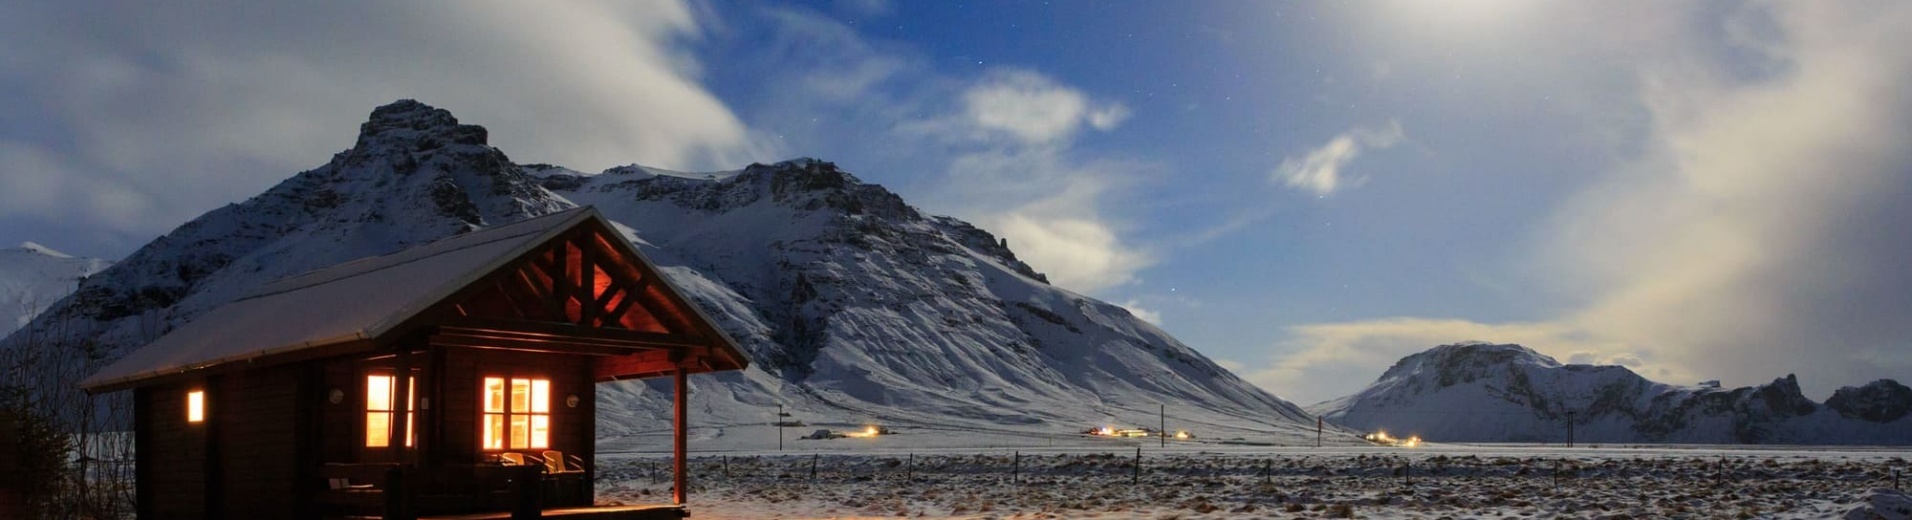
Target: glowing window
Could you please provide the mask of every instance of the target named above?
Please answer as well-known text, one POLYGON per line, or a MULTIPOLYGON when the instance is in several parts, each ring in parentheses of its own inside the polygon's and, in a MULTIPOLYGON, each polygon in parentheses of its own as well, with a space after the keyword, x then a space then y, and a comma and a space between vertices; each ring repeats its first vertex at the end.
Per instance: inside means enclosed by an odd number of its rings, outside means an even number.
MULTIPOLYGON (((367 376, 366 409, 366 428, 365 447, 388 447, 390 443, 396 399, 395 376, 391 375, 374 374, 367 376)), ((414 445, 415 437, 413 426, 415 403, 415 378, 408 378, 407 398, 406 402, 414 404, 407 408, 404 424, 405 444, 408 448, 414 445)))
POLYGON ((550 381, 542 379, 488 377, 483 380, 483 407, 481 419, 483 435, 482 448, 489 450, 522 449, 542 449, 550 447, 550 381))
POLYGON ((187 422, 194 423, 204 422, 204 391, 190 391, 187 395, 187 422))

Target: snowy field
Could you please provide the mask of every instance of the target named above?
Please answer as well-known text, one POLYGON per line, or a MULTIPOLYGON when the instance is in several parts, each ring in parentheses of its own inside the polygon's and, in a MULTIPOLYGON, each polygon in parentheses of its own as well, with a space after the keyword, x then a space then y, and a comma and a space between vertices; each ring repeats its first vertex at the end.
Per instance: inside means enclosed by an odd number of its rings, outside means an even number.
MULTIPOLYGON (((1912 500, 1894 490, 1895 474, 1912 481, 1906 449, 1766 447, 1642 446, 1428 445, 1415 449, 1349 445, 1323 448, 1244 446, 1201 440, 1160 447, 1154 438, 1145 442, 1066 436, 973 435, 956 442, 940 432, 906 432, 874 439, 786 440, 785 449, 693 453, 691 509, 695 518, 910 518, 1021 519, 1068 518, 1222 519, 1245 518, 1402 518, 1912 518, 1912 500)), ((599 454, 599 499, 641 504, 668 501, 670 489, 667 454, 633 451, 599 454)))

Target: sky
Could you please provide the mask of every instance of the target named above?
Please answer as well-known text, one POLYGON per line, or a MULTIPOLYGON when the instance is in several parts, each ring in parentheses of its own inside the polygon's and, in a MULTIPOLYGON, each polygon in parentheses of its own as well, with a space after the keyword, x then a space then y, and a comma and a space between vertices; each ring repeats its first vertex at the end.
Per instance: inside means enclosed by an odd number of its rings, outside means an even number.
POLYGON ((742 1, 363 3, 280 6, 235 2, 0 2, 0 216, 0 243, 37 242, 71 253, 116 259, 198 214, 253 195, 348 148, 373 106, 414 97, 490 129, 491 141, 519 163, 548 162, 590 172, 630 163, 705 172, 797 157, 826 158, 930 212, 961 217, 995 233, 1058 286, 1123 305, 1263 388, 1304 405, 1356 392, 1401 357, 1443 343, 1472 340, 1523 344, 1567 362, 1621 364, 1662 383, 1756 385, 1796 372, 1809 398, 1880 378, 1912 380, 1912 145, 1912 3, 1894 0, 1801 2, 1459 0, 1071 2, 828 0, 788 3, 742 1))

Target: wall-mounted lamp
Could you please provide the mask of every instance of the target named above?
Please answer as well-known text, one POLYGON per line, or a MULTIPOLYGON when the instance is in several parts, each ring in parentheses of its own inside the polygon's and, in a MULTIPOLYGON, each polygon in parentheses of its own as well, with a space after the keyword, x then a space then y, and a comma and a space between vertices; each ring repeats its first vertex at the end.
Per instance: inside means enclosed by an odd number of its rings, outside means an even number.
POLYGON ((342 389, 334 388, 330 390, 328 397, 328 401, 333 404, 337 404, 342 403, 345 395, 342 389))
POLYGON ((578 406, 580 402, 580 398, 575 394, 570 394, 572 395, 568 395, 565 401, 567 407, 574 408, 578 406))

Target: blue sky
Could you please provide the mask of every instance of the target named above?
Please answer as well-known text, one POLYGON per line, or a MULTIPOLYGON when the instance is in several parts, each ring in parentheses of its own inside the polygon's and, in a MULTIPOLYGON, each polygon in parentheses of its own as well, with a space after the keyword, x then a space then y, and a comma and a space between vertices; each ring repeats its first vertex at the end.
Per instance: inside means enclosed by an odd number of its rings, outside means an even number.
POLYGON ((418 98, 492 130, 492 141, 519 162, 551 162, 589 171, 628 163, 706 171, 800 156, 824 157, 932 212, 962 217, 996 233, 1061 286, 1127 306, 1276 394, 1306 404, 1356 391, 1403 354, 1465 339, 1521 343, 1568 361, 1624 364, 1662 382, 1756 384, 1797 371, 1809 396, 1883 377, 1908 380, 1912 277, 1903 269, 1912 204, 1912 95, 1912 7, 1900 2, 1554 2, 1522 0, 1305 2, 681 2, 661 0, 639 4, 467 2, 454 9, 421 4, 270 7, 221 3, 45 5, 0 1, 0 150, 0 242, 38 241, 73 253, 116 258, 196 214, 249 196, 348 147, 364 113, 396 98, 418 98))

